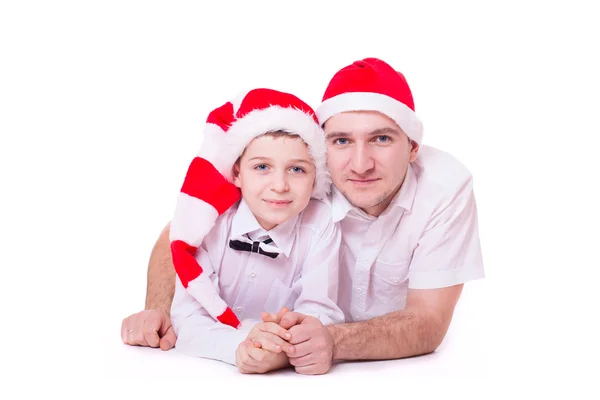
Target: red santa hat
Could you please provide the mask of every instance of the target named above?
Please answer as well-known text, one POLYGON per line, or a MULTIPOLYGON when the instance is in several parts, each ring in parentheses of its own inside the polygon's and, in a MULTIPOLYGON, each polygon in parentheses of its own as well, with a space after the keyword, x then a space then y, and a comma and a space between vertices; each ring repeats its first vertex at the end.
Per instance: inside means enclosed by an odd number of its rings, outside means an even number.
POLYGON ((367 58, 354 62, 338 71, 331 80, 323 96, 322 103, 316 111, 319 120, 322 125, 331 117, 339 113, 349 111, 377 111, 387 116, 396 122, 407 135, 414 141, 421 144, 423 135, 423 128, 422 123, 415 113, 415 108, 412 94, 409 86, 403 74, 395 70, 388 63, 376 58, 367 58))
POLYGON ((308 149, 316 168, 316 178, 312 198, 322 199, 328 194, 331 185, 326 166, 326 146, 323 133, 313 109, 300 99, 291 94, 263 88, 251 90, 215 109, 208 115, 204 129, 204 137, 200 150, 189 166, 178 197, 175 212, 170 227, 171 254, 176 273, 185 288, 206 310, 209 314, 221 322, 237 328, 240 323, 236 315, 220 297, 210 278, 206 275, 194 256, 207 233, 212 229, 218 217, 242 198, 240 191, 233 183, 232 168, 246 147, 255 138, 270 131, 282 131, 298 135, 308 145, 308 149))

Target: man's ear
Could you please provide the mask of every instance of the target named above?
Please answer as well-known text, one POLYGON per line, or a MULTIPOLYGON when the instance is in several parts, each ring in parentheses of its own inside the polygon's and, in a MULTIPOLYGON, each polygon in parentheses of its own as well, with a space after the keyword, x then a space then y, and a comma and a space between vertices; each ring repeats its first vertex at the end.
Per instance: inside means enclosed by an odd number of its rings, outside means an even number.
POLYGON ((412 162, 416 160, 420 146, 416 141, 410 140, 410 143, 412 147, 410 151, 409 158, 409 162, 412 162))
POLYGON ((234 179, 234 182, 233 182, 236 187, 241 188, 241 183, 240 172, 239 163, 235 163, 232 170, 232 175, 234 179))

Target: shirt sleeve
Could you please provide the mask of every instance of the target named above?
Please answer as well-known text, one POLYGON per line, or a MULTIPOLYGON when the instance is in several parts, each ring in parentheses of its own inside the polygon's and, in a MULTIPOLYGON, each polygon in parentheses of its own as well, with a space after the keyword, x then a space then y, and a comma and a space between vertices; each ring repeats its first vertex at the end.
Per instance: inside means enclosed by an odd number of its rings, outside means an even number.
POLYGON ((308 255, 304 262, 298 279, 294 285, 294 289, 300 293, 294 305, 294 311, 316 317, 325 325, 344 322, 344 314, 337 305, 338 288, 339 256, 341 241, 341 232, 339 226, 330 219, 321 231, 315 232, 308 255))
MULTIPOLYGON (((244 341, 254 325, 261 321, 254 321, 244 320, 238 330, 232 327, 215 320, 200 304, 194 297, 190 295, 177 277, 175 292, 171 308, 171 319, 177 339, 175 346, 176 350, 192 356, 216 360, 235 365, 235 353, 239 344, 244 341)), ((218 289, 218 282, 206 251, 200 246, 197 258, 205 273, 209 273, 213 284, 218 289)))
POLYGON ((464 184, 434 211, 414 251, 409 273, 409 288, 416 289, 426 289, 446 287, 462 283, 471 280, 483 278, 484 274, 478 227, 477 207, 473 191, 472 177, 469 177, 464 184))

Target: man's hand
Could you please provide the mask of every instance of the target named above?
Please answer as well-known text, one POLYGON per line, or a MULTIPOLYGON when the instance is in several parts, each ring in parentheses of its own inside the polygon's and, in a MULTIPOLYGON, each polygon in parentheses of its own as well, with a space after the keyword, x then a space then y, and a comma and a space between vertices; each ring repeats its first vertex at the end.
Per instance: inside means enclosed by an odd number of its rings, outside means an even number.
POLYGON ((248 339, 239 345, 236 351, 236 366, 238 367, 239 371, 245 374, 260 374, 285 367, 289 365, 286 353, 282 352, 276 353, 255 347, 254 343, 249 339, 248 339))
POLYGON ((168 350, 174 347, 176 340, 176 336, 172 327, 170 318, 165 312, 156 310, 146 310, 131 315, 122 321, 121 334, 124 344, 133 345, 155 347, 159 347, 163 350, 168 350))
POLYGON ((250 340, 254 344, 256 348, 276 353, 280 353, 282 351, 289 351, 292 346, 287 341, 292 338, 290 332, 273 322, 262 322, 256 324, 252 329, 248 335, 247 340, 250 340))
POLYGON ((294 345, 286 352, 288 356, 290 364, 294 366, 296 371, 301 374, 324 374, 328 372, 332 365, 333 353, 333 340, 327 328, 316 318, 299 313, 293 312, 288 312, 281 315, 281 311, 278 315, 271 314, 263 315, 263 320, 278 322, 282 328, 288 329, 292 336, 288 343, 294 345))

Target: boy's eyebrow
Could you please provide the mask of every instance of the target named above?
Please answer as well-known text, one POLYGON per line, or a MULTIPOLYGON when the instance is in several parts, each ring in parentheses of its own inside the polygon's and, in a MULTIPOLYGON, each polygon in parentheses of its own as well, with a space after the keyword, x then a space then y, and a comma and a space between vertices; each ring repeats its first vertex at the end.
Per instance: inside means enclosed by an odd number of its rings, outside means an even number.
POLYGON ((290 161, 290 162, 295 163, 302 163, 310 165, 312 164, 311 162, 305 159, 293 159, 291 160, 290 161))
MULTIPOLYGON (((288 162, 293 163, 302 163, 310 165, 312 164, 311 162, 305 159, 290 159, 292 160, 288 160, 288 162)), ((264 161, 272 161, 272 159, 267 157, 254 157, 248 160, 249 161, 257 160, 264 161)))
POLYGON ((262 157, 258 156, 260 157, 254 157, 249 159, 248 161, 259 160, 268 160, 270 161, 271 159, 267 157, 262 157))

